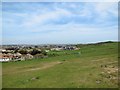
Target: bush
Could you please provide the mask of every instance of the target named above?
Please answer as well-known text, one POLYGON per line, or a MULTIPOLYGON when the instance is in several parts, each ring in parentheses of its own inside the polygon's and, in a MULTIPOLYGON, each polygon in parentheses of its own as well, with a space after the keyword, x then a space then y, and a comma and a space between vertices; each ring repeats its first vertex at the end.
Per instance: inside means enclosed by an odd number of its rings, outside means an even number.
POLYGON ((43 51, 42 52, 43 55, 47 55, 47 52, 43 51))

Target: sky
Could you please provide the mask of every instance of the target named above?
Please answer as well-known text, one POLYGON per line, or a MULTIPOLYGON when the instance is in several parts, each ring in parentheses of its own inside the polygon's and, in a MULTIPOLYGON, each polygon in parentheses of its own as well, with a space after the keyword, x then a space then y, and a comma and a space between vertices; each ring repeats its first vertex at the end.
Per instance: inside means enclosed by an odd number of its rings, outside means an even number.
POLYGON ((2 5, 2 43, 5 44, 71 44, 86 43, 90 43, 104 41, 117 41, 118 39, 118 3, 116 2, 3 2, 2 5))

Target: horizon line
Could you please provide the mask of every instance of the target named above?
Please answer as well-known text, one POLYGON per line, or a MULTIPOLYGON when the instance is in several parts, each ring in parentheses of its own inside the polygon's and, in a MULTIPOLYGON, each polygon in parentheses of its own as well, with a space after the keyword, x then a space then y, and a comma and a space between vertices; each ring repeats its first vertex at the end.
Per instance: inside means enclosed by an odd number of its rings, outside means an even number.
POLYGON ((7 45, 69 45, 82 44, 94 44, 98 43, 111 42, 120 42, 120 41, 114 41, 116 40, 112 41, 114 40, 109 40, 105 41, 101 41, 95 42, 81 43, 55 43, 51 44, 53 43, 43 44, 26 44, 28 43, 24 44, 4 44, 0 45, 0 46, 7 45))

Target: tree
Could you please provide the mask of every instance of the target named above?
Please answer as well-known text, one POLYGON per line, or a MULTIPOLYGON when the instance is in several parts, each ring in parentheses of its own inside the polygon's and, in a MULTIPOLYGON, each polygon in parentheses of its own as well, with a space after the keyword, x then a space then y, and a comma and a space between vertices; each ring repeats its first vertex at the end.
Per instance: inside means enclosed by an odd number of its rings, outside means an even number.
POLYGON ((27 51, 25 50, 20 50, 19 53, 22 54, 27 54, 27 51))
POLYGON ((36 49, 34 49, 29 53, 32 55, 40 54, 42 52, 36 49))

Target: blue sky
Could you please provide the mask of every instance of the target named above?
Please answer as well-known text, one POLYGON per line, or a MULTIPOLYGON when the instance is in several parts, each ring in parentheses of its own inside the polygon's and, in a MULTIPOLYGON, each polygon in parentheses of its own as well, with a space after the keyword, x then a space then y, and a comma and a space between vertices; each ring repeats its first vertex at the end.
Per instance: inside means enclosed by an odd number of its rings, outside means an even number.
POLYGON ((83 43, 87 43, 103 41, 112 40, 116 41, 118 38, 118 3, 116 2, 97 2, 48 2, 3 2, 2 5, 2 16, 3 44, 70 44, 83 43))

